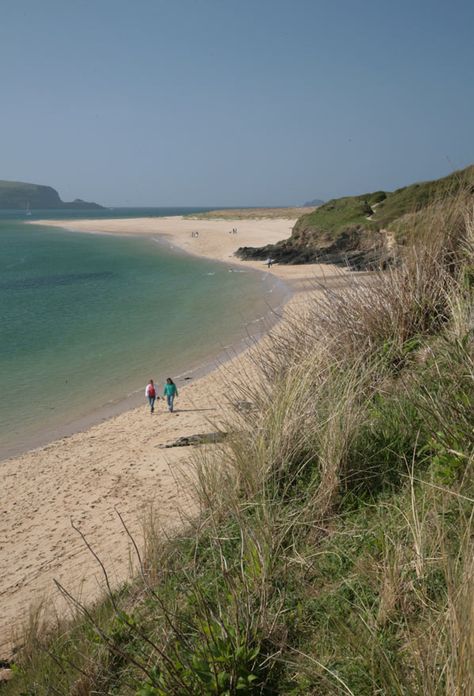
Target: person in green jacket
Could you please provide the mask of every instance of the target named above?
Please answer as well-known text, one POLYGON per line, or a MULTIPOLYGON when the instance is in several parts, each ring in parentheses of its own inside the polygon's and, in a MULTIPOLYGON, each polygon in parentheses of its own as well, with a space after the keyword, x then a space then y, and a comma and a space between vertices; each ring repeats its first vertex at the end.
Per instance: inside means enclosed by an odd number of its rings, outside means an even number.
POLYGON ((168 377, 164 386, 164 395, 166 398, 169 412, 173 412, 174 398, 178 396, 178 391, 176 386, 172 379, 168 377))

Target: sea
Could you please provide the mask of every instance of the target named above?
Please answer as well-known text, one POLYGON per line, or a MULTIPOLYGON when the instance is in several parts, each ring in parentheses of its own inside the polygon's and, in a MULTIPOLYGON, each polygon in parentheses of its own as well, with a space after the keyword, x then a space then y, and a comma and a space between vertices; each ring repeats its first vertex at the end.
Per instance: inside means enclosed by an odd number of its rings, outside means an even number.
POLYGON ((160 385, 170 375, 180 384, 197 377, 202 371, 230 357, 265 329, 288 292, 272 275, 228 263, 214 262, 177 251, 161 238, 82 233, 35 224, 36 219, 65 219, 72 228, 75 219, 155 217, 190 214, 204 209, 176 208, 117 208, 112 210, 84 211, 36 211, 26 219, 24 213, 0 211, 0 459, 4 459, 82 429, 144 401, 144 387, 151 377, 160 385))

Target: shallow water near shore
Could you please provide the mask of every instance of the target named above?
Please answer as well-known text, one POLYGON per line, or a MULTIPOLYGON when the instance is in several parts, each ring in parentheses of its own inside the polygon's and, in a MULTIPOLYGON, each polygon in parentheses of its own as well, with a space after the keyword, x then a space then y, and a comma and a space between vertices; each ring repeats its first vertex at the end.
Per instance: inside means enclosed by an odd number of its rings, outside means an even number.
POLYGON ((5 458, 69 432, 95 413, 98 419, 128 403, 139 403, 145 383, 151 376, 161 385, 166 377, 190 372, 255 330, 255 321, 281 302, 284 292, 272 276, 174 252, 166 244, 152 239, 83 234, 5 219, 0 221, 0 439, 0 458, 5 458))

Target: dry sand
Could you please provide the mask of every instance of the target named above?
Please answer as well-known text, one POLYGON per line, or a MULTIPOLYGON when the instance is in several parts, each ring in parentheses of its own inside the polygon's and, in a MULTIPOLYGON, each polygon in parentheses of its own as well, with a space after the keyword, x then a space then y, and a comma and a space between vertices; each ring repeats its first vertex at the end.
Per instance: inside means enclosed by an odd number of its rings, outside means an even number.
MULTIPOLYGON (((171 217, 128 219, 74 220, 75 221, 48 220, 42 221, 48 225, 92 233, 119 234, 131 236, 146 236, 168 241, 172 245, 193 254, 226 262, 241 263, 234 255, 237 248, 243 246, 262 246, 289 237, 297 219, 261 219, 211 220, 176 216, 171 217), (199 237, 193 237, 192 232, 198 232, 199 237), (232 234, 233 228, 237 229, 237 234, 232 234)), ((272 269, 281 278, 291 277, 295 267, 283 266, 272 269)), ((246 262, 244 263, 264 270, 266 264, 262 262, 246 262)), ((297 276, 302 274, 301 268, 297 270, 297 276)), ((308 266, 302 273, 307 274, 308 266)))
MULTIPOLYGON (((196 506, 185 487, 177 481, 176 471, 185 470, 193 447, 163 449, 159 447, 184 435, 211 432, 226 415, 226 384, 239 378, 248 356, 243 352, 201 379, 191 381, 180 391, 175 414, 167 413, 162 400, 158 403, 155 414, 151 415, 145 405, 114 417, 91 428, 1 463, 2 477, 2 503, 0 513, 0 658, 9 658, 20 625, 28 619, 30 608, 46 598, 47 607, 64 611, 53 581, 58 580, 79 597, 91 601, 101 593, 101 574, 96 562, 71 525, 71 521, 82 530, 106 565, 115 584, 127 578, 130 570, 131 544, 120 523, 115 508, 121 512, 138 542, 142 542, 142 523, 152 507, 164 528, 168 529, 196 511, 196 506)), ((240 262, 232 256, 238 246, 259 246, 287 237, 294 222, 287 219, 216 221, 175 218, 74 221, 74 230, 103 233, 163 236, 171 244, 191 253, 233 263, 243 263, 265 270, 263 262, 240 262), (199 237, 190 237, 193 231, 199 231, 199 237), (238 234, 228 234, 236 226, 238 234)), ((308 292, 315 291, 315 281, 340 284, 341 274, 328 266, 276 266, 270 271, 291 284, 295 292, 285 310, 293 312, 307 303, 308 292)), ((71 221, 47 221, 48 225, 71 227, 71 221)))

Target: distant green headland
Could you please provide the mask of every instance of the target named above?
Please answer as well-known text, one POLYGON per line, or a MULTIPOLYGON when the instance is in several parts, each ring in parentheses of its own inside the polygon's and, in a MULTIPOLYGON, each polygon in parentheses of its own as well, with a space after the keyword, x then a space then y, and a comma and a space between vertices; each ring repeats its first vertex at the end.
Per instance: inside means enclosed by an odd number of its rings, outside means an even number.
POLYGON ((325 202, 321 199, 316 198, 306 202, 303 205, 303 207, 316 207, 321 205, 325 202))
POLYGON ((14 181, 0 180, 0 210, 53 209, 103 209, 103 206, 93 202, 89 202, 77 199, 71 202, 63 202, 55 189, 49 186, 14 181))
POLYGON ((294 264, 319 262, 347 264, 354 268, 367 268, 391 263, 397 256, 398 249, 408 242, 407 236, 429 225, 429 209, 438 202, 445 203, 447 197, 454 197, 462 190, 467 190, 474 194, 474 164, 437 180, 413 184, 390 192, 380 191, 330 200, 312 211, 299 217, 288 239, 261 248, 241 247, 236 254, 244 259, 265 259, 271 256, 276 262, 294 264))

